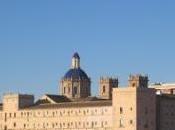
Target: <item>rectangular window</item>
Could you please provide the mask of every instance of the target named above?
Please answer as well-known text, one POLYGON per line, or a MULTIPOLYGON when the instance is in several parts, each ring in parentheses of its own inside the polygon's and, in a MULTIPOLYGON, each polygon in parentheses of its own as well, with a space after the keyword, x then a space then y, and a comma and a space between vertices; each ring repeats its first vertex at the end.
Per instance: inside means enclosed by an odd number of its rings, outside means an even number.
POLYGON ((68 87, 68 93, 70 93, 70 87, 68 87))
POLYGON ((9 113, 9 117, 11 117, 11 113, 9 113))
POLYGON ((16 118, 16 113, 14 113, 14 117, 16 118))
POLYGON ((130 124, 133 124, 133 120, 130 120, 130 124))
POLYGON ((76 95, 78 92, 77 87, 74 87, 74 94, 76 95))
POLYGON ((63 92, 65 95, 66 91, 66 87, 64 87, 64 90, 63 92))
POLYGON ((123 109, 124 108, 120 107, 120 114, 123 114, 123 109))
POLYGON ((14 127, 16 127, 16 123, 14 123, 14 127))

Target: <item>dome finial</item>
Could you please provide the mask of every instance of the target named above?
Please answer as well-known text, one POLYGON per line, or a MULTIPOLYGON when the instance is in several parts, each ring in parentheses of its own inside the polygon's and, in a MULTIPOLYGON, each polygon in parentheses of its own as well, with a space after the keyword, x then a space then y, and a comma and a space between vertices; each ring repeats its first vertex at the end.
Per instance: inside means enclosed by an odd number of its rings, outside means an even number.
POLYGON ((76 52, 75 52, 72 58, 72 68, 75 69, 80 68, 80 57, 78 53, 76 52))

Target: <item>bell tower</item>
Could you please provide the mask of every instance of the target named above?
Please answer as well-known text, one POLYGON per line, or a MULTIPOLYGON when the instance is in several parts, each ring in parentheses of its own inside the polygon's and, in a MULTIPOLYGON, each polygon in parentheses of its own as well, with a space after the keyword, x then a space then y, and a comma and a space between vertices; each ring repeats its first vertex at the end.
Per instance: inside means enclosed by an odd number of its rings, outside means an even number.
POLYGON ((105 77, 101 77, 100 80, 100 86, 99 95, 101 99, 112 99, 112 90, 113 88, 117 88, 118 86, 118 79, 116 78, 105 77))
POLYGON ((113 97, 112 101, 113 109, 113 129, 118 130, 157 130, 156 127, 156 109, 157 111, 156 105, 157 103, 156 98, 157 100, 156 92, 154 88, 149 88, 147 87, 148 83, 148 78, 147 76, 137 75, 130 75, 129 78, 129 85, 128 87, 114 88, 113 91, 113 97))
POLYGON ((134 87, 138 88, 136 87, 147 88, 148 87, 148 83, 149 79, 148 81, 148 76, 143 76, 139 74, 135 75, 130 75, 129 78, 129 87, 134 87))

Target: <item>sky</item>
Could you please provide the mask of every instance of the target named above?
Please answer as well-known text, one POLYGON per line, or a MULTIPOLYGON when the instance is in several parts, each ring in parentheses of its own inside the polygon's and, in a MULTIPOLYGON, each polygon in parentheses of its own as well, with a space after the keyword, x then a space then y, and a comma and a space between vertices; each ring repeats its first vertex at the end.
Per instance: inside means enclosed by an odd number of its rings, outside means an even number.
POLYGON ((29 0, 31 1, 17 0, 14 1, 6 0, 0 2, 0 95, 10 92, 15 92, 27 94, 33 94, 38 98, 46 93, 53 94, 58 94, 59 81, 69 69, 71 64, 71 59, 74 52, 78 52, 81 58, 81 68, 91 77, 92 83, 92 95, 98 95, 99 79, 102 76, 119 77, 120 86, 127 86, 128 75, 133 74, 138 74, 149 75, 150 83, 157 82, 175 82, 175 7, 175 0, 97 0, 37 0, 29 0))

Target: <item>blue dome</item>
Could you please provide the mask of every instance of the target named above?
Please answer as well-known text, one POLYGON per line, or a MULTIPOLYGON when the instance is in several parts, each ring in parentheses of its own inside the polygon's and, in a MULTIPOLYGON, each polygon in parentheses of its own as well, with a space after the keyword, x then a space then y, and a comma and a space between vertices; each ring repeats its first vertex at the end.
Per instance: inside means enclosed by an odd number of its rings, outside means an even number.
POLYGON ((83 70, 79 68, 74 68, 76 69, 71 69, 65 74, 64 79, 71 79, 69 78, 76 79, 89 79, 87 75, 83 70))

